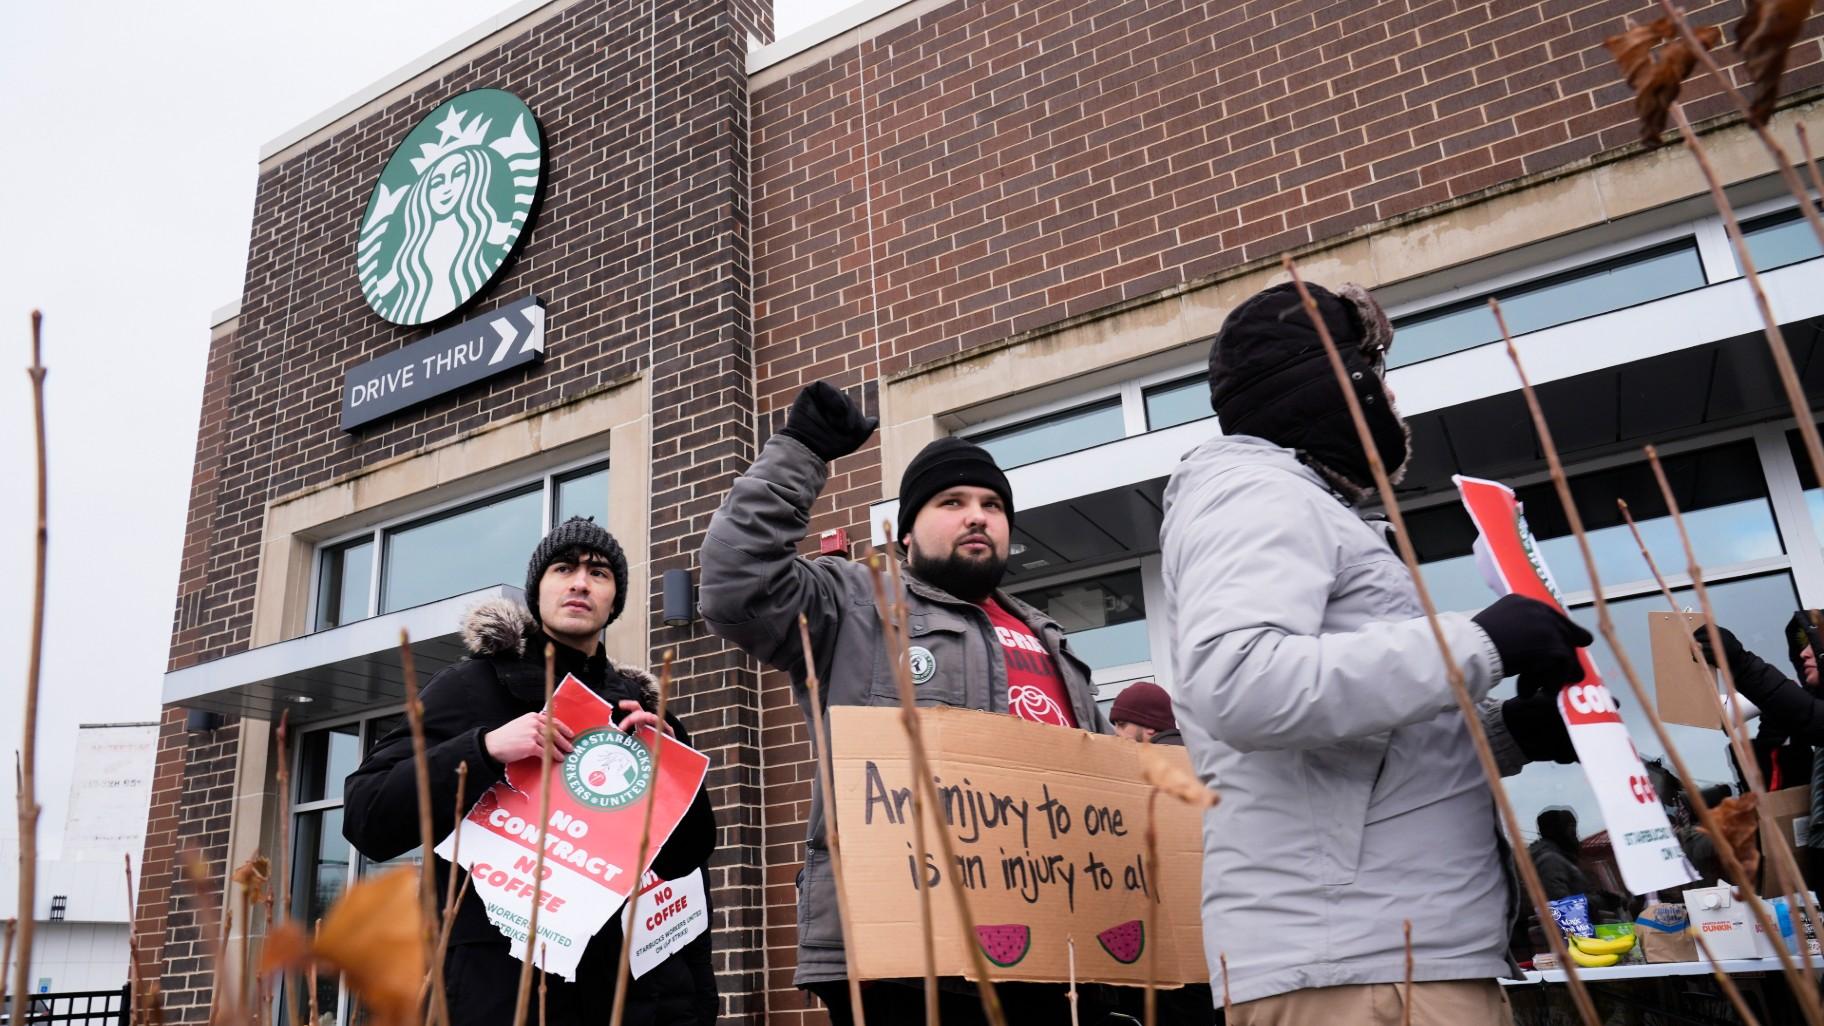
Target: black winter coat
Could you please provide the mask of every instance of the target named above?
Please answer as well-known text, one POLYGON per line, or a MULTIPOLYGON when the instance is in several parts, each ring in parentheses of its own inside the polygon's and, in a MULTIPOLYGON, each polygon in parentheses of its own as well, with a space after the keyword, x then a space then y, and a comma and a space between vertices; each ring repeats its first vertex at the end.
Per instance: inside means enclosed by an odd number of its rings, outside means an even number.
MULTIPOLYGON (((462 634, 471 656, 436 673, 422 691, 434 837, 440 840, 454 830, 458 767, 466 763, 465 806, 505 776, 504 767, 487 754, 483 737, 488 732, 544 705, 544 637, 523 607, 506 599, 481 604, 466 615, 462 634)), ((369 859, 384 862, 420 845, 410 727, 403 725, 383 737, 345 784, 344 837, 369 859)), ((505 937, 490 923, 480 898, 470 889, 454 918, 445 972, 455 1026, 497 1026, 511 1022, 520 966, 505 937)), ((576 982, 550 977, 546 1022, 558 1026, 606 1020, 612 1000, 621 939, 618 915, 594 937, 582 955, 576 982)), ((570 673, 612 704, 630 698, 650 710, 656 699, 652 678, 641 672, 613 667, 599 650, 590 658, 562 644, 555 645, 557 681, 570 673)), ((716 845, 715 820, 706 789, 702 789, 655 861, 652 869, 666 879, 685 875, 705 865, 716 845)), ((626 1023, 698 1026, 699 1018, 660 1014, 654 997, 675 986, 692 984, 689 974, 667 973, 662 965, 630 991, 626 1023)), ((438 895, 445 895, 451 865, 439 857, 435 863, 438 895)), ((677 739, 688 743, 688 734, 675 716, 666 717, 677 739)))

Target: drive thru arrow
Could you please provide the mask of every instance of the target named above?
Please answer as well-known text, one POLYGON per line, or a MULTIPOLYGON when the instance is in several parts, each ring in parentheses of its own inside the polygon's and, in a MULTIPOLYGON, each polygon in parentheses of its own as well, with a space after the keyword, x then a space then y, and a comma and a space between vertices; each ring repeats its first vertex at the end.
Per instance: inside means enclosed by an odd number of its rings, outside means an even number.
POLYGON ((492 320, 490 324, 499 336, 501 341, 488 361, 490 365, 498 364, 507 355, 518 335, 518 331, 507 317, 500 317, 492 320))

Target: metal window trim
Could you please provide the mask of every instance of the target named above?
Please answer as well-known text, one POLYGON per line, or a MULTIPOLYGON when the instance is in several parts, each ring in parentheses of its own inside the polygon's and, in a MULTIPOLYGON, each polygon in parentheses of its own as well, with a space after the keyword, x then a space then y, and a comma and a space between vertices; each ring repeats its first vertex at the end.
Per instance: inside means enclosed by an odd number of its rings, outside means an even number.
POLYGON ((1106 406, 1121 408, 1125 383, 1102 387, 1011 414, 967 426, 952 434, 978 443, 991 436, 1009 434, 1020 429, 1040 426, 1048 422, 1073 413, 1106 406))
MULTIPOLYGON (((1569 275, 1579 270, 1624 259, 1642 251, 1672 244, 1684 238, 1694 238, 1701 223, 1718 220, 1712 217, 1684 220, 1666 227, 1636 234, 1616 241, 1598 244, 1563 257, 1534 264, 1508 272, 1477 279, 1467 284, 1412 300, 1390 305, 1384 309, 1390 321, 1438 311, 1442 308, 1483 300, 1495 293, 1562 275, 1569 275)), ((1604 225, 1588 231, 1599 232, 1612 226, 1604 225)), ((1505 255, 1495 254, 1490 259, 1505 255)))
MULTIPOLYGON (((371 538, 375 545, 367 617, 378 615, 384 552, 384 536, 387 532, 450 512, 457 507, 472 503, 479 506, 534 484, 545 491, 543 521, 548 531, 554 505, 552 491, 554 482, 596 469, 611 469, 611 459, 600 452, 555 464, 536 473, 495 486, 464 494, 424 507, 417 508, 358 529, 351 529, 327 536, 314 544, 310 584, 311 608, 308 620, 312 632, 320 628, 317 610, 320 603, 321 558, 324 551, 357 543, 364 536, 371 538)), ((434 487, 419 494, 433 494, 439 489, 434 487)))
MULTIPOLYGON (((369 616, 398 611, 382 608, 381 598, 384 594, 385 575, 392 570, 388 553, 390 541, 393 537, 406 531, 427 526, 474 511, 483 509, 540 492, 548 493, 545 482, 541 479, 478 497, 465 503, 449 504, 388 528, 376 528, 378 571, 374 576, 373 596, 369 616)), ((549 500, 541 494, 540 506, 542 514, 549 500)), ((540 537, 550 529, 545 525, 540 537)))
POLYGON ((1804 608, 1816 608, 1824 604, 1824 551, 1810 516, 1796 461, 1787 442, 1788 426, 1776 422, 1759 425, 1754 437, 1769 489, 1776 527, 1780 534, 1782 546, 1792 561, 1795 589, 1804 608))
MULTIPOLYGON (((1639 299, 1549 324, 1514 332, 1515 339, 1656 303, 1683 295, 1697 293, 1711 286, 1702 250, 1695 235, 1687 234, 1669 242, 1639 248, 1622 255, 1588 261, 1568 270, 1538 275, 1513 285, 1497 288, 1413 313, 1389 316, 1390 321, 1419 317, 1424 322, 1484 308, 1488 300, 1501 298, 1497 293, 1508 292, 1507 301, 1538 291, 1581 281, 1647 260, 1688 252, 1697 259, 1700 281, 1689 288, 1639 299)), ((1463 352, 1502 343, 1499 337, 1398 364, 1390 369, 1397 370, 1430 362, 1463 352)), ((1395 323, 1396 340, 1401 325, 1395 323)))

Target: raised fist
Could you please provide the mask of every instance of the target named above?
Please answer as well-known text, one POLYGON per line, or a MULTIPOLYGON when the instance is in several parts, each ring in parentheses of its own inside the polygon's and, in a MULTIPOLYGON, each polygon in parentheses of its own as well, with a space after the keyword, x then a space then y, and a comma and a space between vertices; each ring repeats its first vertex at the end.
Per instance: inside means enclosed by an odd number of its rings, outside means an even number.
POLYGON ((781 433, 802 443, 826 463, 857 451, 878 427, 878 419, 864 415, 859 407, 843 392, 826 382, 818 381, 804 388, 794 400, 781 433))

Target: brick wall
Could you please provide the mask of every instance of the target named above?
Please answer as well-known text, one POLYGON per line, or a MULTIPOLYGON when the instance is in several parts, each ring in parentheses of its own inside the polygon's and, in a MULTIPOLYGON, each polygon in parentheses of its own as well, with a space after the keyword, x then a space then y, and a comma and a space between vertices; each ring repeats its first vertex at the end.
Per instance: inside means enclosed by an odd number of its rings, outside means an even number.
MULTIPOLYGON (((746 195, 746 39, 771 36, 770 5, 750 0, 584 0, 494 49, 448 65, 436 81, 260 171, 238 329, 212 346, 170 661, 173 670, 247 648, 264 508, 269 501, 449 439, 494 421, 576 400, 636 372, 650 372, 654 399, 653 571, 686 566, 725 476, 751 458, 754 429, 746 195), (513 90, 538 114, 548 148, 542 209, 521 250, 470 315, 535 292, 550 308, 545 362, 391 417, 350 435, 337 427, 343 372, 430 333, 388 326, 368 309, 355 282, 354 239, 369 192, 394 147, 414 123, 451 94, 483 86, 513 90)), ((725 829, 714 872, 724 1003, 738 1021, 758 1022, 760 912, 746 881, 759 875, 756 678, 718 643, 693 629, 656 630, 654 648, 677 647, 680 712, 714 760, 711 783, 725 829)), ((190 784, 196 767, 234 757, 234 729, 189 741, 174 710, 162 730, 139 922, 147 964, 178 965, 195 933, 192 911, 170 888, 172 851, 186 836, 226 840, 228 808, 190 784)), ((167 1005, 175 1019, 207 1008, 207 976, 167 979, 167 1005)))
MULTIPOLYGON (((882 376, 1190 282, 1521 179, 1628 152, 1636 139, 1630 98, 1601 39, 1658 13, 1650 0, 1546 0, 1489 4, 1464 0, 1257 0, 1247 3, 1019 0, 949 4, 753 91, 754 338, 762 423, 773 423, 801 386, 819 378, 871 393, 882 376)), ((801 717, 781 674, 763 677, 769 978, 775 1010, 800 1007, 789 981, 795 960, 794 888, 813 771, 801 717)), ((811 526, 865 532, 865 507, 884 495, 875 447, 839 462, 811 526)), ((1824 84, 1819 16, 1793 51, 1785 85, 1789 94, 1824 84)), ((1694 121, 1725 113, 1722 97, 1701 76, 1685 93, 1694 121)), ((1734 23, 1740 3, 1687 4, 1698 24, 1734 23)), ((822 1021, 822 1014, 788 1014, 778 1022, 822 1021)))
POLYGON ((206 1022, 213 983, 210 933, 220 928, 229 830, 240 730, 238 722, 192 736, 185 731, 182 710, 167 710, 162 722, 134 934, 144 986, 157 983, 168 1023, 206 1022), (201 866, 201 877, 193 878, 189 868, 201 866))

